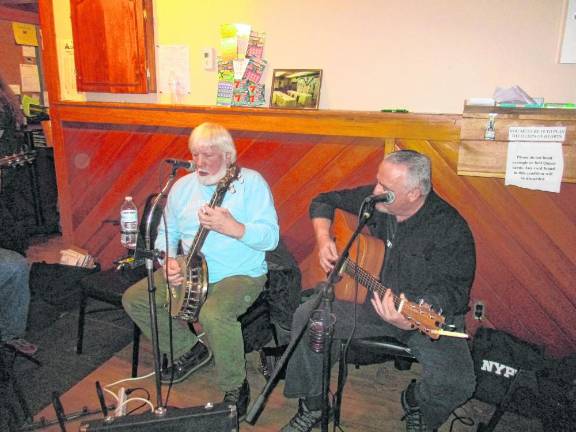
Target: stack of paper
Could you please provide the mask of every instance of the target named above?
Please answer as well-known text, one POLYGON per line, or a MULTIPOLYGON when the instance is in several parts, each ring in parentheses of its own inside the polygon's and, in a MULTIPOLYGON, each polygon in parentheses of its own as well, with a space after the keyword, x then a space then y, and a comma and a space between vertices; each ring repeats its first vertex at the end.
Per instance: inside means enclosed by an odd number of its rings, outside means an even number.
POLYGON ((60 260, 60 264, 74 266, 82 267, 91 269, 95 267, 95 259, 86 251, 82 249, 75 247, 59 251, 61 256, 60 260))

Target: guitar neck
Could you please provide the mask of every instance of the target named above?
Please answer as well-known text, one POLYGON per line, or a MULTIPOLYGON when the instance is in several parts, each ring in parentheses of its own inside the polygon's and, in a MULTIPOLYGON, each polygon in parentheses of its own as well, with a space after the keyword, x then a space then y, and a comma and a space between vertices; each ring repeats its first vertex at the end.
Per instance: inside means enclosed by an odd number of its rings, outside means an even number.
MULTIPOLYGON (((381 296, 385 293, 386 289, 378 279, 358 265, 353 261, 349 258, 347 258, 344 266, 344 270, 347 274, 353 278, 358 280, 359 283, 367 288, 371 292, 376 292, 381 296)), ((400 306, 402 299, 394 294, 392 294, 393 296, 394 305, 398 308, 400 306)))
MULTIPOLYGON (((377 274, 384 258, 384 254, 379 255, 378 249, 379 244, 375 244, 368 236, 360 235, 359 249, 357 254, 359 258, 360 265, 353 261, 354 257, 347 257, 342 270, 346 278, 353 279, 366 288, 369 293, 375 292, 382 297, 387 289, 374 274, 377 274), (377 260, 367 258, 374 258, 378 253, 379 257, 377 260)), ((394 308, 412 323, 413 327, 435 340, 441 336, 440 330, 443 330, 445 319, 442 315, 433 310, 431 306, 423 302, 415 303, 392 293, 394 308)), ((336 238, 349 238, 352 233, 343 212, 335 212, 333 228, 337 234, 336 238)), ((364 297, 351 287, 350 294, 345 301, 364 301, 364 297)), ((348 287, 350 281, 341 281, 348 287)), ((455 336, 455 334, 448 334, 444 332, 442 335, 455 336)))

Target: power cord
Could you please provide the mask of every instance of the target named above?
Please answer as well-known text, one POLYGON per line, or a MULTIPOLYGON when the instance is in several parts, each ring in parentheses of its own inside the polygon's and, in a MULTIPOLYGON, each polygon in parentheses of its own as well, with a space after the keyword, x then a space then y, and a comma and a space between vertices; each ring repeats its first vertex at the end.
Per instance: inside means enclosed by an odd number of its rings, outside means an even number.
POLYGON ((450 425, 449 432, 452 432, 454 426, 456 422, 459 422, 466 426, 474 426, 475 424, 474 420, 470 417, 466 416, 460 416, 456 413, 456 409, 451 413, 454 417, 451 422, 450 425))
POLYGON ((127 404, 136 401, 143 402, 144 405, 148 405, 151 411, 154 412, 154 407, 152 403, 149 399, 149 394, 147 399, 136 397, 128 397, 133 390, 127 390, 122 386, 117 393, 113 392, 110 388, 125 382, 131 382, 145 379, 154 375, 154 371, 149 374, 139 377, 123 379, 107 385, 102 389, 107 393, 116 401, 116 414, 117 416, 126 414, 126 410, 127 404))
MULTIPOLYGON (((150 392, 146 389, 142 387, 138 387, 136 388, 130 388, 125 391, 126 395, 130 395, 132 393, 137 391, 141 391, 145 393, 145 398, 143 399, 150 400, 150 392)), ((143 403, 129 411, 128 411, 126 415, 130 415, 139 410, 143 407, 147 405, 144 401, 143 403)))

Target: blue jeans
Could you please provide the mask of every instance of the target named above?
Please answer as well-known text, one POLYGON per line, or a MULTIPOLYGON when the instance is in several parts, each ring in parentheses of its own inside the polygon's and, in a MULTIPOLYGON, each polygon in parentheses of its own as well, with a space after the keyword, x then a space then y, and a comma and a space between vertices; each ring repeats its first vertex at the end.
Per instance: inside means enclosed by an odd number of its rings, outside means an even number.
POLYGON ((24 335, 26 328, 30 298, 29 283, 29 267, 26 258, 16 252, 9 250, 0 248, 0 335, 3 342, 24 335))
MULTIPOLYGON (((423 371, 415 389, 415 395, 426 424, 432 428, 438 428, 449 416, 452 411, 471 397, 475 387, 475 377, 471 355, 466 340, 443 336, 435 341, 416 331, 404 331, 390 325, 378 317, 370 303, 357 306, 357 326, 354 334, 355 338, 378 336, 391 336, 406 344, 410 348, 422 366, 423 371)), ((323 355, 313 352, 309 347, 308 330, 305 330, 293 353, 287 366, 284 393, 289 398, 307 398, 317 401, 322 392, 322 377, 323 355)), ((336 317, 333 338, 338 339, 347 339, 353 327, 353 303, 334 301, 333 312, 336 317)), ((298 308, 293 317, 292 338, 296 337, 304 326, 308 324, 312 304, 310 300, 298 308)), ((339 344, 334 342, 331 359, 333 363, 337 359, 336 350, 339 344)), ((454 321, 459 331, 463 329, 463 316, 454 321)))

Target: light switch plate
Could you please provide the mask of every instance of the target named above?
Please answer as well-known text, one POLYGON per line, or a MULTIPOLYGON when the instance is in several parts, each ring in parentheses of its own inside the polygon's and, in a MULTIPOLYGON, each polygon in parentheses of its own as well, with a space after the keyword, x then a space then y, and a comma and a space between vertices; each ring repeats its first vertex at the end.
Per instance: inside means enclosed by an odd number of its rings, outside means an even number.
POLYGON ((202 62, 204 70, 213 70, 214 68, 214 56, 215 58, 214 48, 205 48, 203 49, 202 50, 202 62))

